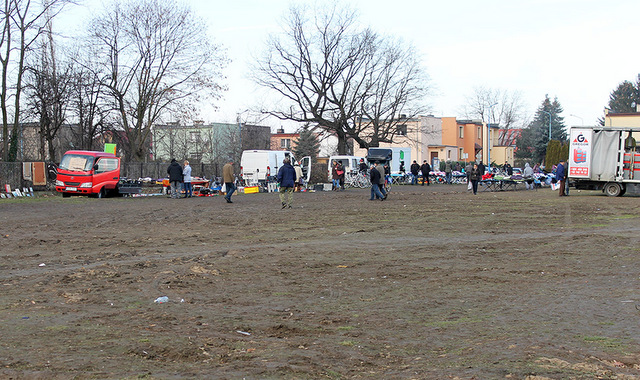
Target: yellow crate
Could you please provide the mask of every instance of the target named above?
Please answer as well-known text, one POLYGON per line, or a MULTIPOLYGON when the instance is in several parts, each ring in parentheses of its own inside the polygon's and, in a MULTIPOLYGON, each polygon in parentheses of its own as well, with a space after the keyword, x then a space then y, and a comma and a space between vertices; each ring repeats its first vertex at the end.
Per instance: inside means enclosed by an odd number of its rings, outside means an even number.
POLYGON ((259 191, 259 187, 257 186, 253 186, 249 187, 244 187, 244 192, 245 194, 258 193, 259 191))

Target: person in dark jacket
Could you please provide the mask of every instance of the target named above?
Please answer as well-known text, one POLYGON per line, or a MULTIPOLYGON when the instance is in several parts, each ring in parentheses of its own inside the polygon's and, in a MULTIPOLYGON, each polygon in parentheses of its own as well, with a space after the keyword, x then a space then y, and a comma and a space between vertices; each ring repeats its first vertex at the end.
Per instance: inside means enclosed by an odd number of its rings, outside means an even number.
POLYGON ((375 166, 376 170, 379 172, 380 176, 379 183, 378 181, 380 191, 383 195, 386 200, 387 194, 387 193, 385 189, 386 177, 386 172, 384 167, 382 163, 381 162, 377 162, 375 166))
POLYGON ((557 165, 556 169, 555 178, 558 183, 559 181, 559 196, 566 196, 565 191, 566 182, 566 178, 565 161, 563 160, 557 165))
POLYGON ((380 199, 384 201, 385 197, 381 192, 379 183, 381 178, 380 172, 372 164, 370 172, 370 178, 372 186, 371 187, 371 195, 369 200, 373 200, 380 199))
POLYGON ((293 196, 293 192, 295 184, 296 176, 295 170, 291 164, 291 159, 287 157, 283 160, 283 164, 278 171, 277 176, 277 180, 280 185, 279 195, 282 204, 282 208, 291 208, 291 205, 293 196), (289 195, 288 196, 285 202, 285 195, 289 195))
POLYGON ((480 173, 479 165, 475 164, 474 164, 472 169, 471 170, 468 175, 472 185, 473 194, 476 195, 478 187, 478 183, 481 179, 482 175, 480 173))
POLYGON ((422 165, 420 168, 423 178, 422 187, 423 185, 424 187, 425 181, 428 187, 430 184, 429 175, 431 168, 429 164, 426 160, 424 160, 422 165))
POLYGON ((365 163, 363 158, 361 158, 359 162, 359 171, 361 174, 365 174, 367 172, 368 168, 367 164, 365 163))
POLYGON ((418 175, 420 170, 420 165, 414 160, 410 167, 410 170, 412 175, 412 179, 411 184, 413 185, 417 184, 418 175))
POLYGON ((172 159, 167 171, 169 175, 169 180, 171 188, 171 198, 178 198, 178 193, 180 190, 180 184, 183 179, 183 170, 179 163, 174 159, 172 159))

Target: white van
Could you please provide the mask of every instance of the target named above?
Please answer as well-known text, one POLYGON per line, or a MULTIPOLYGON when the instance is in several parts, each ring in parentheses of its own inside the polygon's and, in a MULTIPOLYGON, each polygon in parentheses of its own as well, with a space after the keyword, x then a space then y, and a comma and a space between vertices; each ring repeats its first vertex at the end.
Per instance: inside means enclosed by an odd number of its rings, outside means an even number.
POLYGON ((359 168, 360 159, 363 159, 363 157, 343 155, 334 155, 329 158, 327 170, 328 170, 328 178, 330 182, 332 178, 332 168, 333 163, 338 161, 341 162, 345 170, 345 173, 349 173, 354 174, 358 172, 359 168))
MULTIPOLYGON (((285 157, 290 157, 292 165, 295 164, 296 160, 292 152, 288 151, 268 150, 246 150, 242 152, 241 161, 241 175, 247 185, 268 182, 275 179, 279 168, 280 168, 285 157)), ((308 183, 310 175, 310 169, 311 161, 309 156, 302 158, 301 168, 305 177, 305 183, 308 183)))

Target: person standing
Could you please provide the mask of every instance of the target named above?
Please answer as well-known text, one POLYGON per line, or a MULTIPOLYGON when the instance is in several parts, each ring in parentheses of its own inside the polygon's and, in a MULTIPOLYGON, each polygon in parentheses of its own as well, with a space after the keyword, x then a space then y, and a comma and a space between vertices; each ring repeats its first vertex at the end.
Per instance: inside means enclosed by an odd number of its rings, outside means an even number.
POLYGON ((359 172, 364 175, 367 172, 368 168, 367 164, 365 163, 363 158, 361 158, 359 162, 359 172))
POLYGON ((430 184, 429 174, 431 170, 431 168, 427 161, 425 160, 424 160, 422 165, 420 168, 422 173, 423 179, 422 185, 423 187, 426 181, 428 187, 430 184))
POLYGON ((339 189, 340 183, 340 177, 338 173, 338 163, 337 161, 333 161, 332 166, 332 181, 333 185, 331 190, 336 191, 339 189))
POLYGON ((369 200, 374 201, 372 200, 380 199, 384 202, 385 196, 381 193, 379 185, 380 179, 380 173, 373 164, 370 171, 371 189, 371 195, 369 200))
POLYGON ((285 157, 283 164, 278 171, 277 176, 277 180, 280 185, 279 195, 282 205, 282 209, 287 208, 291 208, 292 199, 296 176, 295 170, 292 165, 289 157, 285 157), (285 201, 285 195, 287 196, 285 201))
POLYGON ((559 182, 559 196, 566 196, 565 192, 566 178, 565 161, 563 160, 562 159, 558 165, 557 164, 555 176, 557 182, 559 182))
POLYGON ((464 169, 467 180, 468 185, 467 190, 471 190, 473 189, 470 177, 470 175, 473 169, 474 165, 474 163, 470 162, 465 166, 465 169, 464 169))
POLYGON ((452 182, 452 166, 450 161, 446 161, 445 166, 445 181, 447 184, 451 184, 452 182))
POLYGON ((227 203, 233 203, 231 200, 231 196, 236 189, 235 184, 235 178, 233 164, 233 159, 229 158, 227 162, 223 168, 223 181, 225 185, 226 195, 224 197, 227 203))
POLYGON ((382 163, 381 162, 377 162, 375 169, 379 172, 380 176, 379 182, 379 189, 385 200, 387 197, 387 193, 385 187, 384 187, 386 179, 385 176, 385 169, 382 163))
POLYGON ((338 161, 336 171, 338 175, 338 180, 339 190, 344 190, 345 173, 345 169, 344 166, 341 161, 338 161))
POLYGON ((534 176, 533 178, 534 173, 529 163, 525 163, 525 167, 523 171, 523 178, 525 182, 525 186, 527 190, 533 190, 535 185, 534 184, 534 176))
POLYGON ((478 187, 478 183, 481 178, 480 170, 478 165, 474 163, 473 167, 470 171, 469 176, 469 180, 471 181, 473 194, 476 195, 478 187))
POLYGON ((417 180, 419 173, 420 169, 420 165, 419 164, 418 165, 416 160, 415 159, 410 167, 410 170, 412 175, 412 179, 411 184, 413 185, 417 184, 417 180))
POLYGON ((298 162, 296 162, 294 166, 294 169, 296 174, 295 187, 294 191, 298 191, 297 192, 301 191, 301 189, 303 182, 303 172, 298 162))
POLYGON ((171 198, 176 199, 179 197, 180 185, 183 179, 183 171, 181 167, 178 162, 174 159, 172 159, 167 171, 171 188, 171 198))
POLYGON ((188 198, 192 197, 192 176, 191 178, 192 169, 189 164, 189 160, 185 160, 184 162, 184 166, 182 172, 183 177, 184 189, 185 193, 184 198, 188 198))
POLYGON ((479 161, 479 163, 477 165, 480 175, 480 177, 484 176, 486 168, 482 161, 479 161))

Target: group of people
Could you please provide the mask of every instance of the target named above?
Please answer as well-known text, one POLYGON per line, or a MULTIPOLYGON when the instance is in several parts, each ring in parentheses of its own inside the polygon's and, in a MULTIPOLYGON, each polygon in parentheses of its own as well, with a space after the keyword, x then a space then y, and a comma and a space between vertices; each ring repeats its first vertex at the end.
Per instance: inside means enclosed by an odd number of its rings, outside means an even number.
POLYGON ((185 192, 184 198, 192 197, 192 178, 191 174, 192 170, 187 159, 184 162, 183 167, 173 158, 167 170, 169 177, 171 192, 171 198, 177 199, 181 190, 181 186, 185 192))
MULTIPOLYGON (((282 208, 291 208, 294 190, 300 190, 303 182, 303 173, 299 163, 295 162, 295 168, 291 163, 291 159, 287 156, 283 161, 283 166, 280 167, 277 174, 277 180, 280 185, 280 197, 282 208)), ((173 158, 167 170, 171 189, 171 198, 176 199, 180 197, 181 187, 184 191, 182 198, 188 198, 193 196, 193 192, 191 184, 192 180, 191 174, 192 170, 187 160, 184 161, 184 167, 181 167, 179 163, 173 158)), ((227 203, 233 203, 231 197, 236 190, 234 169, 233 164, 233 159, 229 158, 223 168, 224 197, 227 203)))
MULTIPOLYGON (((424 160, 422 165, 418 164, 416 160, 414 160, 410 167, 411 179, 411 184, 415 185, 419 182, 420 172, 422 175, 423 180, 421 184, 423 187, 425 183, 429 186, 430 184, 429 174, 431 170, 431 167, 428 162, 424 160)), ((404 161, 400 161, 400 172, 405 174, 404 167, 404 161)))
MULTIPOLYGON (((302 186, 302 171, 298 163, 293 166, 290 158, 286 157, 283 161, 283 165, 279 168, 276 178, 280 186, 279 195, 281 203, 283 209, 292 207, 293 192, 302 186)), ((192 197, 192 180, 190 163, 186 159, 182 167, 173 158, 167 170, 171 188, 171 198, 179 198, 181 184, 185 193, 183 198, 192 197)), ((386 200, 388 195, 385 186, 387 179, 387 172, 382 162, 373 162, 369 169, 369 173, 371 184, 371 195, 369 200, 386 200)), ((225 199, 227 203, 233 203, 231 196, 236 190, 233 160, 229 159, 223 168, 223 180, 225 187, 225 199)), ((470 189, 476 196, 479 181, 481 181, 486 167, 481 163, 470 162, 465 169, 470 189)), ((431 168, 426 159, 421 166, 414 160, 410 168, 412 179, 412 185, 417 183, 420 171, 423 177, 422 186, 426 183, 430 186, 429 175, 431 168)), ((566 176, 565 161, 561 161, 557 166, 555 172, 555 178, 559 185, 559 196, 568 196, 568 186, 566 186, 566 176)), ((344 189, 344 166, 338 161, 333 164, 332 172, 333 190, 344 189)), ((527 189, 533 189, 533 177, 534 169, 526 162, 523 175, 527 189)), ((361 158, 359 170, 363 175, 367 169, 367 166, 361 158)), ((450 163, 446 163, 444 172, 450 174, 452 169, 450 163), (446 165, 450 165, 448 173, 446 165)), ((404 160, 399 167, 404 168, 404 160)), ((506 169, 511 168, 506 163, 506 169)), ((451 183, 449 178, 446 183, 451 183)))

